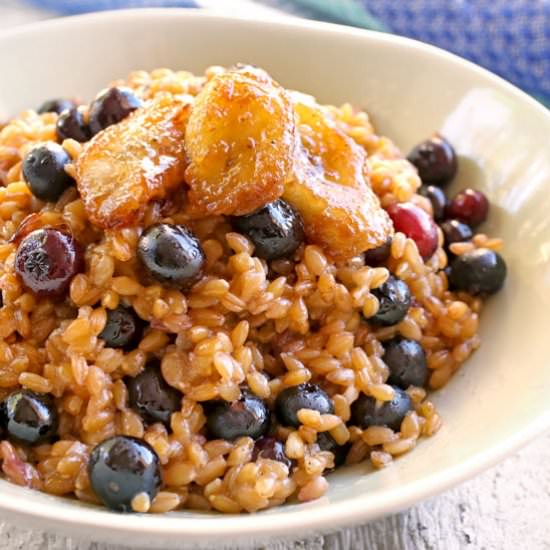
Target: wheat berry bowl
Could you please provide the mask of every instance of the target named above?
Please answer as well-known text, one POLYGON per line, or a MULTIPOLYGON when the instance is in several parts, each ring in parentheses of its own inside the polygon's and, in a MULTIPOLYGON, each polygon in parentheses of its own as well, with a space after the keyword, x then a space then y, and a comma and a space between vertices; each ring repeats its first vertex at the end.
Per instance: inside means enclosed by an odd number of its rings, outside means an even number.
POLYGON ((537 102, 492 74, 438 49, 393 36, 294 20, 260 22, 179 10, 138 10, 85 16, 36 24, 0 35, 0 123, 1 224, 2 350, 0 369, 3 477, 0 481, 0 508, 5 518, 38 528, 136 547, 182 548, 212 544, 252 544, 328 531, 396 512, 463 481, 504 458, 550 426, 548 343, 544 330, 550 294, 548 203, 550 113, 537 102), (78 98, 82 106, 58 115, 67 105, 40 105, 52 98, 78 98), (389 244, 383 258, 362 253, 389 244), (122 461, 123 480, 108 460, 122 461), (438 132, 425 148, 412 147, 438 132), (279 223, 277 232, 263 232, 267 224, 279 223), (62 263, 49 261, 62 248, 62 263), (348 464, 329 473, 340 459, 348 464), (113 435, 138 437, 108 441, 113 435))

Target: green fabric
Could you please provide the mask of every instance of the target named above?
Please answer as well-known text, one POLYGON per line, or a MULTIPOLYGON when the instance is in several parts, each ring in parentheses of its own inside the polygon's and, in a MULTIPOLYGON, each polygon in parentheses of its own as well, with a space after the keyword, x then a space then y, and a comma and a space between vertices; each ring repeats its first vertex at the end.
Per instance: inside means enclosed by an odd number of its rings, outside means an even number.
POLYGON ((363 6, 359 4, 354 0, 292 0, 294 5, 305 8, 309 10, 316 11, 337 21, 351 25, 379 31, 388 31, 386 26, 368 13, 363 6))

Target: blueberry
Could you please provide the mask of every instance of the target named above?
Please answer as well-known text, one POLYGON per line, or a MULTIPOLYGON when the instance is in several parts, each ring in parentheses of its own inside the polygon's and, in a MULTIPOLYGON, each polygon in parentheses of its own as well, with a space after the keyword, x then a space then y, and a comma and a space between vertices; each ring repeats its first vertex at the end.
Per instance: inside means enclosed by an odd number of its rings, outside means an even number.
POLYGON ((275 401, 275 410, 278 422, 284 426, 300 427, 300 422, 297 416, 298 411, 305 408, 315 410, 322 414, 332 414, 334 410, 333 402, 326 392, 316 385, 311 383, 306 383, 289 387, 280 392, 275 401))
POLYGON ((91 133, 88 126, 85 122, 81 111, 75 107, 73 107, 62 112, 59 116, 56 125, 56 131, 58 140, 61 142, 66 139, 73 139, 79 142, 83 143, 87 141, 91 138, 91 133))
POLYGON ((56 433, 58 425, 58 415, 54 400, 50 395, 37 393, 23 389, 10 394, 2 403, 0 415, 2 427, 9 437, 20 443, 34 445, 50 440, 56 433))
POLYGON ((421 143, 412 149, 407 158, 417 169, 420 177, 424 184, 431 185, 443 186, 450 182, 455 176, 457 169, 457 160, 455 152, 452 146, 442 137, 437 134, 421 143))
POLYGON ((292 461, 286 456, 283 443, 275 439, 274 437, 264 436, 257 440, 253 449, 252 460, 256 461, 259 458, 274 460, 281 462, 289 468, 292 466, 292 461))
POLYGON ((436 186, 432 185, 422 185, 418 191, 419 194, 429 199, 432 206, 434 220, 438 221, 444 219, 445 215, 445 210, 447 202, 446 196, 442 189, 436 186))
POLYGON ((452 219, 440 223, 440 227, 444 234, 445 246, 449 254, 448 247, 452 244, 458 242, 465 242, 471 239, 473 235, 471 228, 467 225, 457 220, 452 219))
POLYGON ((48 100, 41 105, 37 111, 40 114, 47 113, 51 112, 59 114, 65 110, 75 107, 74 101, 68 99, 60 98, 48 100))
POLYGON ((121 121, 135 110, 142 106, 142 102, 134 93, 131 89, 122 87, 113 87, 101 92, 92 103, 90 107, 89 118, 89 123, 92 134, 94 135, 108 127, 121 121))
POLYGON ((211 405, 207 413, 207 424, 209 435, 211 439, 223 439, 231 441, 240 437, 246 436, 257 439, 264 435, 269 428, 270 422, 270 412, 263 400, 252 394, 244 390, 241 399, 233 402, 218 401, 211 405))
POLYGON ((73 236, 52 228, 45 228, 33 231, 24 238, 19 245, 15 260, 15 269, 23 284, 27 289, 39 296, 62 297, 68 290, 72 278, 78 273, 82 272, 85 266, 82 248, 73 236))
POLYGON ((467 188, 456 194, 447 206, 446 211, 447 216, 458 220, 472 227, 476 227, 487 219, 490 205, 488 199, 484 193, 475 189, 467 188))
POLYGON ((88 473, 92 489, 105 505, 112 510, 122 512, 133 512, 132 501, 137 495, 146 494, 152 502, 162 485, 161 471, 159 458, 151 446, 144 441, 136 438, 124 436, 116 436, 102 442, 93 449, 88 464, 88 473))
POLYGON ((480 248, 473 251, 461 255, 457 257, 451 262, 449 272, 449 283, 452 289, 467 292, 471 294, 491 294, 497 292, 503 286, 507 272, 507 268, 503 259, 498 253, 488 249, 480 248))
POLYGON ((407 313, 411 304, 411 294, 408 285, 403 281, 391 275, 387 281, 379 287, 372 290, 372 294, 379 300, 379 308, 377 312, 373 317, 369 318, 369 322, 379 325, 386 326, 391 326, 396 324, 403 320, 407 313))
POLYGON ((172 413, 180 410, 182 395, 179 391, 167 384, 162 375, 159 365, 154 363, 149 363, 142 372, 133 378, 127 379, 127 385, 130 405, 135 411, 139 413, 144 420, 151 423, 160 422, 169 425, 172 413))
POLYGON ((41 200, 51 202, 55 202, 67 188, 75 183, 73 179, 65 172, 65 166, 72 161, 67 152, 60 145, 50 142, 43 145, 33 148, 25 157, 22 164, 22 170, 23 176, 26 182, 34 196, 41 200))
POLYGON ((375 398, 363 394, 351 405, 351 425, 355 425, 361 428, 365 429, 371 426, 386 426, 395 431, 399 431, 402 421, 408 412, 412 410, 412 403, 408 394, 399 388, 394 387, 395 395, 393 400, 379 405, 375 398))
POLYGON ((182 225, 157 224, 150 227, 143 233, 138 242, 137 255, 148 274, 155 280, 165 285, 187 290, 201 278, 205 261, 205 255, 198 239, 188 228, 182 225))
POLYGON ((373 267, 379 266, 385 264, 389 257, 391 251, 392 237, 390 236, 383 245, 373 249, 367 250, 364 254, 364 261, 366 265, 373 267))
POLYGON ((106 346, 113 348, 128 348, 137 343, 141 337, 141 323, 133 309, 121 306, 118 306, 116 309, 107 311, 107 320, 105 326, 99 336, 100 339, 104 340, 106 346))
POLYGON ((405 390, 410 386, 424 386, 428 378, 428 370, 425 353, 422 347, 417 341, 397 337, 385 342, 383 359, 390 371, 388 382, 405 390))
POLYGON ((322 451, 328 451, 333 453, 334 457, 334 464, 335 468, 342 466, 345 462, 350 446, 350 444, 338 445, 334 439, 329 433, 325 432, 319 432, 317 435, 317 443, 319 447, 322 451))
POLYGON ((255 247, 255 256, 268 260, 291 256, 304 240, 304 230, 302 218, 296 210, 283 200, 279 199, 250 214, 232 219, 233 227, 252 241, 255 247))

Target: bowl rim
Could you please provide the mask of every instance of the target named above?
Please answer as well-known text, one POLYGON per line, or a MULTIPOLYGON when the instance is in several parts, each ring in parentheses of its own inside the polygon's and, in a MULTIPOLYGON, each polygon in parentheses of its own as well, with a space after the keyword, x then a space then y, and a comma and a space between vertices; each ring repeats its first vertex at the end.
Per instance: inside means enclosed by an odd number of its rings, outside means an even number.
MULTIPOLYGON (((61 529, 71 524, 86 528, 107 530, 119 537, 142 535, 149 537, 153 535, 182 542, 181 535, 192 536, 194 541, 225 541, 246 537, 287 537, 299 529, 300 536, 313 531, 325 531, 374 519, 406 508, 472 477, 495 464, 550 428, 550 406, 548 410, 533 418, 520 430, 510 437, 481 451, 458 464, 413 482, 403 487, 391 487, 378 495, 375 506, 363 506, 363 494, 352 495, 344 501, 313 508, 307 505, 294 508, 293 514, 278 514, 272 511, 267 515, 238 515, 208 514, 189 517, 178 515, 121 515, 98 508, 86 508, 66 505, 66 498, 62 503, 55 497, 41 506, 29 506, 30 493, 23 491, 15 497, 0 493, 0 508, 14 516, 36 519, 61 529)), ((148 8, 111 11, 65 17, 31 23, 0 32, 0 42, 44 30, 62 30, 68 26, 92 25, 115 19, 126 24, 147 21, 179 18, 191 22, 214 20, 221 24, 228 21, 245 26, 263 26, 268 30, 272 28, 295 30, 308 33, 354 37, 361 40, 394 45, 423 52, 474 72, 488 83, 536 110, 550 131, 550 111, 533 98, 502 78, 471 62, 434 46, 411 39, 390 34, 284 16, 272 19, 226 15, 192 9, 164 8, 148 8)))

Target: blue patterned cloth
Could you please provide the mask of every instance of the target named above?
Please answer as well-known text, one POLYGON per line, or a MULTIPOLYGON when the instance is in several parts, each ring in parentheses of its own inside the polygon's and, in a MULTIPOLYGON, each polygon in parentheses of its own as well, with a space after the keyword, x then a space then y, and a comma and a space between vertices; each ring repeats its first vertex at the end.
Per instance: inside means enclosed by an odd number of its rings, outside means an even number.
POLYGON ((288 5, 299 6, 315 14, 350 24, 392 32, 433 44, 469 59, 487 68, 548 103, 550 99, 550 0, 294 0, 290 1, 280 0, 288 5))
MULTIPOLYGON (((550 0, 256 0, 314 18, 320 18, 372 29, 396 33, 433 44, 469 59, 493 71, 550 105, 550 0)), ((201 6, 201 0, 30 0, 43 7, 71 13, 128 7, 163 6, 194 7, 201 6)), ((219 0, 229 5, 234 0, 219 0)))
POLYGON ((28 0, 36 5, 49 10, 66 14, 76 14, 97 11, 131 8, 154 7, 198 7, 197 3, 193 0, 28 0))

